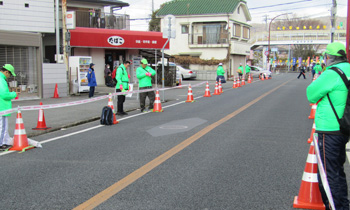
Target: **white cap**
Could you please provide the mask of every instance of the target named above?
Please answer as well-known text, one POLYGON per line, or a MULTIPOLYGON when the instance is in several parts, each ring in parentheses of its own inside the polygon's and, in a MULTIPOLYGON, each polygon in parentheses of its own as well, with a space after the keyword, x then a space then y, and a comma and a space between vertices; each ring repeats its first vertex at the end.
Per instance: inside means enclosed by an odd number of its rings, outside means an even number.
POLYGON ((219 63, 219 65, 224 65, 221 63, 219 63))
POLYGON ((242 63, 239 64, 242 65, 242 63))

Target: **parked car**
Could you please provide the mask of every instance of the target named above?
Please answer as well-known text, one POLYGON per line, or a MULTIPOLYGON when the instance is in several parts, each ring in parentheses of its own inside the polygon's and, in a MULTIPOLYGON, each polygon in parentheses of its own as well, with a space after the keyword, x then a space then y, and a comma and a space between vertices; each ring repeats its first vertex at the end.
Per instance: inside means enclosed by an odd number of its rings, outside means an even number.
POLYGON ((251 66, 251 72, 250 72, 252 77, 254 77, 258 78, 262 75, 264 75, 264 79, 265 78, 268 76, 270 79, 272 76, 271 72, 267 70, 263 70, 262 68, 255 66, 251 66))
MULTIPOLYGON (((169 66, 176 66, 177 71, 180 71, 181 77, 183 79, 195 79, 197 76, 196 72, 189 69, 187 69, 183 67, 172 62, 169 62, 169 66)), ((162 65, 162 63, 160 62, 158 62, 158 65, 162 65)), ((164 64, 167 65, 167 63, 164 64)))
POLYGON ((178 86, 180 83, 181 75, 180 70, 176 69, 176 85, 178 86))

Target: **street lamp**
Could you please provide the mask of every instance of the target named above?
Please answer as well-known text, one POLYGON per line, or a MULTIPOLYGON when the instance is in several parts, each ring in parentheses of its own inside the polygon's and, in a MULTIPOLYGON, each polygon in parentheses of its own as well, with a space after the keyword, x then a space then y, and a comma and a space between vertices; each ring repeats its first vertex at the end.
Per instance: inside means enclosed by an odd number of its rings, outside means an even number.
POLYGON ((266 63, 268 66, 268 68, 266 69, 270 70, 270 65, 268 65, 269 61, 270 53, 271 53, 270 46, 270 34, 271 24, 273 21, 274 20, 278 17, 282 16, 283 15, 287 15, 292 13, 284 13, 282 14, 281 14, 272 18, 269 24, 269 28, 268 43, 268 47, 266 63))

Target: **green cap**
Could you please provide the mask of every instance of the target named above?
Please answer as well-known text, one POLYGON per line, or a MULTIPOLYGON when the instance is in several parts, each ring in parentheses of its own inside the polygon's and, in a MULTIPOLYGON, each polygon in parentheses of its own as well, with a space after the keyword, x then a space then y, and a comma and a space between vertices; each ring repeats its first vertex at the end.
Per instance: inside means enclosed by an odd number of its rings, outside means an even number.
POLYGON ((15 72, 14 71, 14 67, 10 64, 6 64, 2 67, 5 69, 9 71, 9 73, 10 71, 12 75, 15 76, 16 76, 15 72))
POLYGON ((146 59, 142 59, 141 62, 143 64, 148 64, 148 61, 146 59))
POLYGON ((342 50, 346 53, 345 47, 344 44, 343 44, 339 42, 335 42, 328 44, 326 48, 326 51, 322 54, 324 55, 326 54, 336 56, 341 56, 343 55, 339 54, 339 51, 342 50))

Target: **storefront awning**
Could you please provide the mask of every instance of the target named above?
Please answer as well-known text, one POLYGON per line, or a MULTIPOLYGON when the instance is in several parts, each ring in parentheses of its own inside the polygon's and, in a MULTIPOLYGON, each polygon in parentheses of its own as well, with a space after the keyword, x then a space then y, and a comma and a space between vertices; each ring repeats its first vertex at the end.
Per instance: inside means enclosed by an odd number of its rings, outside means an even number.
MULTIPOLYGON (((81 28, 77 27, 76 29, 70 30, 71 36, 70 45, 73 47, 106 48, 125 49, 162 49, 167 40, 163 38, 161 32, 132 31, 124 30, 107 29, 93 28, 81 28)), ((169 42, 165 48, 165 49, 169 49, 169 42)))

